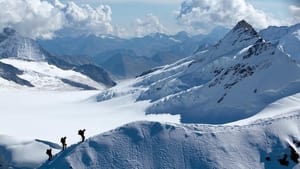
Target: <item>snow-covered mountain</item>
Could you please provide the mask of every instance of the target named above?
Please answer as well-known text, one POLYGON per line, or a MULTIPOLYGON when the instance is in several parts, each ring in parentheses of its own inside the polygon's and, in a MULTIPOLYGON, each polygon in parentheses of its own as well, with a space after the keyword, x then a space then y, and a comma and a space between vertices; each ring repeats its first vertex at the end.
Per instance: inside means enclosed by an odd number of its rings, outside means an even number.
POLYGON ((285 26, 280 27, 272 26, 268 28, 261 31, 260 32, 261 36, 265 39, 271 41, 272 43, 277 45, 279 49, 290 56, 297 61, 300 62, 300 54, 299 56, 300 50, 299 48, 300 44, 300 23, 289 27, 285 26))
POLYGON ((33 85, 28 81, 19 77, 20 74, 21 76, 24 72, 8 64, 7 64, 0 62, 0 73, 1 81, 0 83, 2 87, 3 85, 12 87, 13 86, 18 86, 18 83, 21 86, 33 87, 33 85))
POLYGON ((103 88, 114 86, 115 82, 109 77, 108 73, 101 68, 97 66, 89 64, 79 66, 68 63, 48 53, 37 44, 34 40, 20 36, 16 31, 10 28, 4 28, 3 33, 0 33, 0 77, 4 79, 2 81, 12 87, 21 87, 19 86, 35 87, 41 89, 49 89, 53 90, 60 89, 105 89, 103 88), (6 81, 11 81, 12 83, 4 82, 6 81))
MULTIPOLYGON (((224 123, 239 120, 253 115, 272 102, 283 97, 299 92, 300 66, 287 55, 277 48, 277 46, 265 40, 245 21, 240 21, 228 34, 215 45, 172 64, 156 68, 144 73, 138 78, 133 86, 142 90, 137 90, 138 100, 149 100, 153 103, 147 108, 147 113, 160 113, 181 114, 181 122, 194 123, 224 123)), ((113 92, 105 92, 97 97, 99 101, 120 95, 113 92)))
POLYGON ((14 57, 20 59, 35 61, 43 61, 47 58, 43 52, 39 46, 31 39, 20 36, 14 29, 8 27, 3 29, 3 33, 0 34, 0 58, 14 57))

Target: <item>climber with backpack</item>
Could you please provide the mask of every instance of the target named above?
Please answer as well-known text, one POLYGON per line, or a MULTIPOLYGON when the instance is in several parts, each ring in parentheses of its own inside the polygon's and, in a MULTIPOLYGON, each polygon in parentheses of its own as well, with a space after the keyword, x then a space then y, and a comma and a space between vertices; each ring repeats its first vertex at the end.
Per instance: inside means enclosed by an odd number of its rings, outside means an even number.
POLYGON ((65 150, 67 146, 66 142, 66 138, 68 137, 64 136, 66 137, 62 137, 60 141, 61 141, 62 145, 62 150, 65 150))
POLYGON ((48 156, 49 157, 48 160, 51 161, 53 156, 52 155, 52 149, 50 149, 52 148, 48 149, 47 148, 46 153, 48 156))
POLYGON ((80 135, 82 139, 81 143, 82 142, 86 141, 85 140, 84 132, 87 131, 85 129, 81 130, 81 128, 78 132, 78 135, 80 135))

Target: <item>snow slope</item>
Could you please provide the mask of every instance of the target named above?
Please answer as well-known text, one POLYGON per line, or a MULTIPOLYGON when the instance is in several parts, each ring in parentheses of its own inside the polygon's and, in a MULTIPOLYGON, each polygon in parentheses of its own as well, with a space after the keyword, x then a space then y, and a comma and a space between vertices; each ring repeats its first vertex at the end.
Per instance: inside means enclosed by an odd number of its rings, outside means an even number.
POLYGON ((90 88, 91 89, 96 89, 103 90, 106 88, 104 85, 97 82, 91 79, 87 76, 73 70, 64 70, 57 67, 53 65, 50 65, 46 62, 28 61, 16 59, 0 59, 0 62, 11 65, 23 71, 23 74, 18 76, 21 78, 30 82, 36 89, 53 90, 67 90, 86 89, 90 88), (77 86, 72 84, 65 83, 65 79, 82 85, 77 86))
MULTIPOLYGON (((269 105, 263 110, 252 117, 243 120, 228 124, 220 125, 196 124, 182 124, 151 122, 137 122, 131 123, 110 131, 90 138, 84 143, 72 145, 66 152, 60 154, 50 163, 46 162, 40 167, 49 169, 56 168, 81 168, 86 169, 113 168, 120 169, 124 168, 158 169, 171 168, 186 169, 203 168, 212 169, 216 168, 220 169, 235 168, 247 169, 251 168, 260 169, 270 169, 299 168, 298 163, 293 161, 291 157, 292 152, 300 153, 300 125, 300 94, 298 93, 291 96, 285 97, 269 105), (279 160, 284 158, 284 154, 288 155, 287 160, 289 163, 288 167, 280 164, 279 160)), ((116 91, 123 89, 119 88, 116 91)))
POLYGON ((56 91, 34 90, 26 88, 16 89, 1 87, 0 92, 0 124, 1 134, 6 136, 0 137, 0 165, 9 165, 15 167, 26 167, 33 168, 47 159, 46 150, 49 146, 32 141, 33 139, 46 140, 60 145, 59 138, 67 135, 67 144, 70 145, 78 142, 80 138, 77 134, 78 129, 86 128, 86 137, 90 137, 97 134, 110 130, 130 122, 141 120, 151 120, 160 121, 179 122, 179 116, 163 115, 145 115, 145 108, 149 105, 147 101, 135 103, 135 96, 126 96, 99 103, 95 101, 95 96, 100 91, 56 91), (12 141, 5 141, 7 136, 12 136, 12 141), (11 158, 5 154, 13 154, 11 158), (24 156, 24 152, 31 155, 24 156), (22 138, 19 142, 17 138, 22 138), (16 152, 14 147, 17 148, 16 152))
POLYGON ((283 118, 286 116, 291 116, 297 114, 299 114, 298 113, 300 109, 300 93, 296 93, 296 94, 282 98, 272 103, 267 106, 261 111, 255 115, 251 117, 241 120, 230 123, 227 124, 230 125, 248 125, 252 123, 258 123, 263 120, 270 119, 279 118, 283 118))
POLYGON ((264 169, 299 168, 298 161, 299 157, 291 156, 292 151, 299 153, 299 139, 300 141, 299 129, 300 115, 298 111, 296 115, 266 120, 262 120, 258 123, 240 126, 236 125, 225 126, 219 125, 195 125, 163 124, 156 122, 139 122, 128 124, 116 129, 91 138, 84 143, 75 145, 69 148, 65 153, 60 155, 52 162, 43 164, 40 168, 54 169, 55 168, 69 168, 98 169, 102 168, 121 169, 133 168, 140 169, 193 169, 197 168, 214 169, 226 169, 231 168, 248 169, 252 168, 259 169, 264 169), (279 160, 284 158, 285 153, 287 156, 288 166, 281 165, 279 160))
POLYGON ((299 62, 300 60, 300 54, 299 56, 300 51, 299 47, 300 43, 300 24, 298 24, 288 27, 285 26, 279 27, 272 26, 268 28, 261 31, 260 32, 261 36, 267 40, 271 41, 272 43, 277 45, 279 49, 287 54, 291 57, 299 62))
MULTIPOLYGON (((299 154, 300 137, 299 133, 300 129, 300 93, 287 97, 270 104, 266 109, 254 116, 248 119, 229 124, 219 125, 195 124, 182 124, 151 122, 146 121, 130 123, 118 128, 90 138, 86 142, 72 145, 65 152, 57 154, 53 161, 44 163, 40 168, 54 169, 55 168, 80 168, 85 169, 114 168, 118 169, 127 168, 155 169, 182 168, 189 169, 200 168, 215 169, 240 168, 270 169, 299 168, 299 164, 291 159, 292 149, 299 154), (283 159, 285 153, 288 155, 289 164, 287 167, 280 164, 278 160, 283 159), (270 161, 267 160, 269 156, 270 161)), ((118 98, 114 104, 121 102, 118 98)))
POLYGON ((12 81, 9 81, 0 77, 0 83, 3 88, 20 88, 20 89, 24 88, 24 87, 12 81))
POLYGON ((15 57, 19 59, 29 60, 34 61, 43 61, 47 58, 46 57, 44 53, 40 47, 31 39, 20 36, 14 29, 8 28, 4 28, 3 33, 0 33, 0 58, 5 58, 14 56, 15 57))
POLYGON ((57 153, 60 148, 60 146, 53 143, 48 142, 40 140, 21 139, 19 138, 2 135, 0 135, 0 168, 4 168, 27 169, 39 167, 37 166, 46 160, 47 160, 47 156, 44 155, 46 149, 52 148, 53 153, 57 153))
POLYGON ((300 67, 289 57, 274 45, 262 39, 256 31, 246 21, 240 21, 219 43, 214 46, 179 61, 173 64, 158 68, 154 72, 145 73, 134 86, 144 88, 137 100, 151 100, 152 104, 147 110, 148 113, 162 113, 181 114, 181 122, 194 123, 224 123, 239 120, 254 115, 270 103, 283 97, 299 92, 300 67))
POLYGON ((115 128, 120 125, 139 120, 152 120, 178 122, 179 120, 179 116, 162 115, 154 115, 146 116, 144 112, 149 103, 147 101, 134 103, 134 96, 125 96, 110 100, 105 102, 97 103, 94 96, 100 91, 42 91, 23 89, 25 90, 13 89, 0 89, 0 102, 1 108, 0 117, 0 122, 1 134, 9 135, 16 137, 35 138, 43 140, 48 140, 52 142, 57 142, 59 137, 66 135, 68 136, 68 142, 73 143, 78 141, 77 130, 81 128, 87 128, 87 136, 93 135, 115 128), (34 123, 29 123, 33 120, 34 118, 34 123), (10 125, 14 123, 17 125, 10 125))

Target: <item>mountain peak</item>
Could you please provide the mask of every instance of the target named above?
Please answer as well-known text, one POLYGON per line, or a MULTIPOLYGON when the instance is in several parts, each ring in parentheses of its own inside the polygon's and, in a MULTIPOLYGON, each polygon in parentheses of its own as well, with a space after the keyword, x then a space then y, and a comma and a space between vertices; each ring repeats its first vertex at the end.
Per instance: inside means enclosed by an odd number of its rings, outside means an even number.
POLYGON ((185 38, 189 38, 190 37, 188 33, 184 31, 181 31, 172 36, 176 37, 185 38))
POLYGON ((167 35, 163 33, 157 32, 153 33, 149 33, 151 34, 144 36, 147 37, 156 38, 160 39, 166 37, 167 37, 167 35))
POLYGON ((243 30, 252 32, 253 34, 257 34, 257 33, 254 29, 249 23, 244 20, 240 20, 242 21, 239 21, 233 29, 234 32, 241 29, 243 30))
POLYGON ((226 34, 224 38, 219 41, 215 46, 215 47, 219 48, 225 53, 227 53, 232 50, 234 51, 236 50, 240 50, 250 45, 251 45, 261 38, 251 25, 244 20, 240 20, 233 29, 226 34))
POLYGON ((0 58, 8 58, 12 57, 25 60, 38 61, 40 61, 45 60, 46 56, 39 46, 34 40, 21 36, 15 29, 8 27, 7 27, 3 29, 3 33, 0 35, 3 36, 0 41, 0 58))
POLYGON ((16 34, 16 30, 13 30, 15 29, 8 27, 6 27, 3 29, 3 33, 8 36, 11 36, 16 34))

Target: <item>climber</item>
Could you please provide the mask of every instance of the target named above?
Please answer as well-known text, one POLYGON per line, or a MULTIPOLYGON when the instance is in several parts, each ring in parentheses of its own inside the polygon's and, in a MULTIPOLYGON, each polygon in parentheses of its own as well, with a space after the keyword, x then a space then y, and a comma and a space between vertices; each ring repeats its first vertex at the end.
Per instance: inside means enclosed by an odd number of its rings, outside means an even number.
POLYGON ((52 149, 51 148, 46 150, 46 154, 49 156, 48 160, 51 161, 52 159, 52 149))
POLYGON ((82 139, 82 142, 86 141, 85 140, 84 132, 87 131, 85 129, 81 130, 81 128, 78 132, 78 135, 80 135, 82 139))
POLYGON ((62 150, 65 150, 67 146, 66 142, 66 138, 68 137, 64 136, 66 137, 62 137, 60 141, 61 141, 63 149, 62 147, 62 150))

